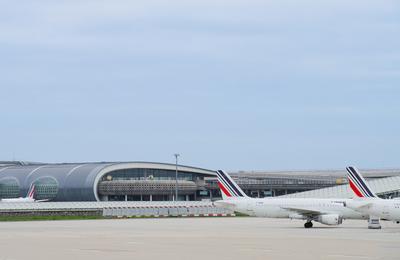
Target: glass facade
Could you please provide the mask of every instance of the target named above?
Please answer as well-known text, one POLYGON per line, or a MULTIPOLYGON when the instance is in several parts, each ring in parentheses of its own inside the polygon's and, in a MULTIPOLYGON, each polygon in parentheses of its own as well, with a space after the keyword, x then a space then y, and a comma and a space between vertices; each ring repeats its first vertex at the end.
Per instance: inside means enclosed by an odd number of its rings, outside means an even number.
MULTIPOLYGON (((98 187, 98 193, 100 196, 100 200, 117 201, 125 200, 130 201, 169 201, 174 200, 176 181, 176 171, 170 169, 130 168, 111 171, 101 177, 98 187)), ((201 181, 202 179, 204 184, 204 177, 202 174, 183 171, 178 170, 178 186, 179 200, 196 200, 196 193, 199 187, 202 185, 201 181)))
MULTIPOLYGON (((119 180, 175 180, 176 173, 174 170, 154 169, 150 169, 136 168, 134 169, 124 169, 111 172, 102 177, 102 181, 119 180)), ((188 172, 178 171, 178 180, 196 181, 196 174, 190 173, 188 172)))
POLYGON ((55 199, 58 193, 59 186, 57 181, 54 178, 50 177, 41 177, 34 182, 35 188, 35 199, 40 200, 44 199, 48 199, 50 200, 55 199))
POLYGON ((0 180, 0 199, 5 198, 15 198, 20 197, 20 189, 18 181, 14 178, 4 178, 0 180))

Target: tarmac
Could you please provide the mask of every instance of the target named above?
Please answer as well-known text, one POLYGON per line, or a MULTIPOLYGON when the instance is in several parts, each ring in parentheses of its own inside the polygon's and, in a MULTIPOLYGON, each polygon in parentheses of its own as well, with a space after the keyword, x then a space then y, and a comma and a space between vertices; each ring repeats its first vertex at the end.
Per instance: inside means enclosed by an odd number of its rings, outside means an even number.
POLYGON ((366 221, 347 220, 341 226, 325 226, 316 222, 313 229, 305 229, 302 221, 297 220, 242 217, 205 217, 197 218, 131 219, 48 221, 14 222, 0 222, 0 260, 29 259, 84 260, 153 259, 187 259, 192 260, 203 259, 294 259, 298 260, 307 259, 400 259, 400 225, 390 222, 382 222, 382 230, 368 230, 366 221))

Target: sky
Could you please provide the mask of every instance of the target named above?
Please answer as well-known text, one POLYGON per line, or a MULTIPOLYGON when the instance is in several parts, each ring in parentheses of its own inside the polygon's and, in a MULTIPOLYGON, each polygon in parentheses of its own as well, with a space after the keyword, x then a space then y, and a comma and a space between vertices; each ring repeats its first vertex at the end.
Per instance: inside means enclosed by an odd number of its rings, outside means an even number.
POLYGON ((179 163, 210 169, 245 170, 341 169, 350 164, 363 168, 400 168, 400 3, 396 1, 343 0, 329 1, 256 1, 179 1, 79 0, 57 1, 16 1, 0 0, 0 160, 14 160, 49 162, 134 161, 176 162, 173 153, 180 153, 179 163))

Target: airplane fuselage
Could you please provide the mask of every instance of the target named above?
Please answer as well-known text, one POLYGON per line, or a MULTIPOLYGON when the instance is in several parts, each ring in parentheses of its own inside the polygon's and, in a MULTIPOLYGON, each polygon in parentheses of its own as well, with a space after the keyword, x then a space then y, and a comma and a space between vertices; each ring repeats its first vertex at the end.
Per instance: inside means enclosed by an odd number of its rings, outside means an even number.
POLYGON ((306 219, 305 215, 298 213, 303 209, 307 211, 323 212, 323 214, 336 214, 340 216, 344 219, 366 219, 369 217, 364 214, 343 206, 349 199, 325 199, 303 198, 242 198, 240 199, 235 199, 225 200, 214 202, 218 205, 225 206, 235 211, 252 216, 272 218, 283 218, 306 219))
POLYGON ((29 198, 30 197, 24 198, 21 197, 19 198, 1 199, 0 202, 1 203, 31 203, 35 202, 35 199, 29 198))
POLYGON ((387 199, 371 198, 369 199, 361 200, 357 200, 347 203, 347 207, 348 207, 363 213, 366 214, 379 217, 382 219, 396 221, 400 221, 400 200, 394 199, 387 199))

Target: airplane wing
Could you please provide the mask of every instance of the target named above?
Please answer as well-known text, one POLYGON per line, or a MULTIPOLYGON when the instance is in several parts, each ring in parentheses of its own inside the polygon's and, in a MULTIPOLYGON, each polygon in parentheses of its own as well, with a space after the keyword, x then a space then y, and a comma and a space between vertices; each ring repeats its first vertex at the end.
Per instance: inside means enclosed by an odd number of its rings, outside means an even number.
POLYGON ((359 206, 359 208, 363 208, 368 207, 374 204, 371 202, 367 203, 366 203, 359 206))
POLYGON ((227 208, 234 208, 235 205, 232 203, 230 203, 227 201, 220 200, 218 201, 213 202, 213 203, 216 207, 227 208))
POLYGON ((318 210, 313 210, 305 208, 301 208, 285 207, 281 207, 282 209, 289 210, 304 216, 316 216, 324 214, 326 214, 325 212, 317 211, 318 210))
MULTIPOLYGON (((360 202, 359 201, 356 203, 354 203, 350 205, 348 205, 349 208, 360 209, 362 209, 370 206, 374 204, 373 203, 372 201, 368 201, 360 202)), ((347 204, 349 204, 348 202, 347 204)))

